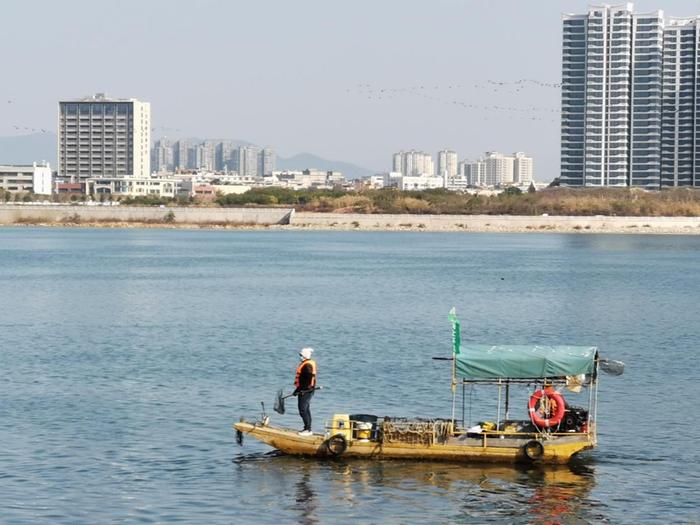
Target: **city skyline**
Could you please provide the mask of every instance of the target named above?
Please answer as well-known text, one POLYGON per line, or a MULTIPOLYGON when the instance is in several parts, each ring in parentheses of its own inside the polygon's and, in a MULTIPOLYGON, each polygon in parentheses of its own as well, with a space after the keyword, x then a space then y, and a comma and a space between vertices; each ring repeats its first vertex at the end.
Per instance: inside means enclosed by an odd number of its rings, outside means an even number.
MULTIPOLYGON (((386 170, 386 153, 410 146, 436 152, 445 145, 467 156, 493 149, 507 151, 526 150, 538 159, 538 177, 547 181, 559 173, 559 115, 558 88, 548 86, 560 82, 561 15, 567 12, 585 12, 589 2, 568 1, 545 7, 511 1, 488 4, 458 1, 357 3, 347 7, 308 1, 264 5, 206 1, 194 9, 182 2, 152 2, 139 6, 140 17, 131 17, 135 1, 103 6, 102 15, 113 24, 89 24, 92 4, 80 0, 67 6, 46 2, 38 6, 10 1, 3 12, 6 29, 0 37, 3 47, 16 50, 5 58, 4 68, 15 73, 12 82, 0 86, 0 136, 13 136, 34 129, 56 130, 55 101, 99 92, 151 101, 154 118, 154 137, 224 137, 275 146, 280 156, 287 157, 303 152, 355 163, 375 171, 386 170), (235 53, 240 63, 236 68, 222 68, 221 56, 235 53), (438 24, 442 28, 438 38, 411 38, 438 24), (238 24, 232 32, 229 20, 265 20, 265 24, 238 24), (25 39, 25 20, 32 20, 33 39, 25 39), (524 78, 540 83, 514 84, 524 78), (81 61, 64 59, 81 55, 81 61)), ((695 3, 635 2, 640 12, 662 8, 675 16, 696 15, 695 3)))
MULTIPOLYGON (((18 51, 6 57, 5 68, 18 73, 14 82, 0 86, 0 137, 10 137, 36 130, 57 131, 52 111, 56 100, 99 92, 151 101, 155 116, 153 137, 223 137, 259 144, 273 144, 282 158, 309 152, 327 159, 350 162, 376 172, 386 170, 385 155, 407 146, 436 151, 446 144, 466 156, 489 150, 513 151, 523 149, 538 158, 538 180, 550 180, 559 174, 560 128, 558 89, 547 85, 561 81, 561 20, 564 13, 585 12, 591 3, 577 0, 539 8, 516 2, 500 2, 496 5, 442 0, 429 8, 422 2, 389 2, 371 6, 372 17, 363 19, 361 10, 371 4, 359 2, 353 8, 329 7, 320 2, 303 1, 293 5, 273 4, 280 17, 269 20, 276 29, 263 43, 253 37, 257 26, 241 28, 235 32, 213 31, 198 33, 197 44, 176 37, 188 27, 176 2, 147 4, 140 19, 127 16, 129 10, 105 5, 105 16, 115 19, 114 28, 85 25, 86 38, 80 40, 69 30, 65 20, 84 19, 88 4, 80 0, 67 7, 42 3, 39 18, 30 6, 10 1, 3 14, 8 29, 0 35, 0 44, 18 51), (429 20, 445 19, 447 35, 437 39, 410 40, 389 21, 398 8, 406 29, 424 27, 429 20), (219 51, 237 47, 251 47, 243 59, 248 66, 245 83, 213 64, 219 51), (179 58, 210 66, 201 70, 218 72, 203 79, 195 73, 173 77, 179 58), (68 49, 92 58, 90 76, 77 63, 61 61, 63 47, 49 44, 60 40, 68 49), (43 37, 27 41, 22 38, 22 20, 37 18, 33 30, 43 37), (144 52, 159 55, 159 68, 149 61, 132 61, 131 57, 144 52), (406 65, 421 57, 430 58, 422 75, 406 65), (291 40, 283 38, 288 21, 303 30, 291 40), (80 45, 92 39, 101 44, 99 53, 80 45), (529 113, 490 108, 540 108, 529 113), (117 27, 131 29, 130 39, 125 41, 117 27), (358 43, 353 29, 368 26, 358 43), (324 82, 317 82, 312 73, 322 71, 324 82), (323 46, 315 45, 321 35, 327 36, 323 46), (518 80, 530 80, 542 83, 516 84, 518 80), (539 31, 523 33, 527 27, 537 27, 539 31), (51 83, 37 82, 35 78, 49 78, 51 83), (475 52, 490 45, 488 54, 475 52), (148 23, 161 19, 168 24, 148 23)), ((233 9, 227 2, 207 1, 197 10, 190 10, 188 22, 220 27, 233 9), (209 9, 221 12, 221 20, 205 17, 209 9)), ((644 0, 634 3, 638 12, 664 9, 669 16, 697 15, 700 9, 691 1, 667 3, 644 0)), ((261 6, 243 4, 236 7, 239 15, 258 16, 261 6)))

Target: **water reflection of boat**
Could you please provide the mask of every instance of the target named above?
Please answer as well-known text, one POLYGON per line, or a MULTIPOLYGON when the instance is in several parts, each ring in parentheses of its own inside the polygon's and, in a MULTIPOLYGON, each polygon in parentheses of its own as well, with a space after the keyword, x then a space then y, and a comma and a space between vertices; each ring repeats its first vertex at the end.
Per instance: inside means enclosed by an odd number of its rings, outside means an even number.
POLYGON ((325 434, 300 435, 294 430, 272 426, 264 414, 260 421, 250 422, 242 421, 234 425, 239 436, 249 435, 287 454, 327 457, 334 456, 380 459, 410 459, 500 463, 534 462, 548 464, 564 464, 579 452, 596 447, 597 441, 596 427, 598 383, 601 360, 595 347, 573 346, 508 346, 460 345, 459 323, 452 311, 454 345, 452 358, 443 358, 452 362, 452 417, 448 419, 379 418, 368 414, 334 414, 325 434), (456 418, 457 388, 460 384, 463 390, 467 386, 490 386, 497 389, 498 406, 494 421, 468 427, 456 418), (510 419, 510 402, 511 388, 534 388, 527 404, 529 420, 510 419), (586 408, 569 406, 561 392, 564 387, 588 390, 588 404, 586 408))
MULTIPOLYGON (((493 521, 497 517, 505 522, 552 523, 575 522, 580 518, 593 519, 596 506, 589 499, 596 482, 593 469, 577 462, 559 466, 464 464, 438 461, 363 460, 319 462, 289 455, 279 455, 237 460, 239 466, 245 469, 248 465, 255 472, 245 473, 246 479, 250 476, 263 476, 274 481, 275 486, 291 486, 292 507, 299 510, 301 522, 311 524, 322 522, 322 517, 332 509, 332 501, 342 501, 344 505, 365 501, 368 496, 382 495, 392 513, 410 513, 410 508, 399 508, 408 489, 415 499, 428 494, 428 501, 435 501, 436 494, 440 495, 440 502, 444 515, 456 521, 481 522, 481 518, 493 521)), ((401 523, 401 515, 396 515, 396 522, 401 523)))

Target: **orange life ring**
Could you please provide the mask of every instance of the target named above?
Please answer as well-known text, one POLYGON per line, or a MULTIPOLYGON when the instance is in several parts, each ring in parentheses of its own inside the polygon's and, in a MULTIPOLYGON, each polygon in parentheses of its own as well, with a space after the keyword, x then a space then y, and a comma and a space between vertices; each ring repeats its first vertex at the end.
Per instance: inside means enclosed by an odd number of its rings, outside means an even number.
POLYGON ((550 428, 559 424, 564 416, 566 407, 563 397, 552 388, 548 387, 534 392, 530 398, 529 405, 529 413, 531 421, 537 426, 543 428, 550 428), (542 417, 536 408, 538 403, 544 395, 555 405, 555 413, 548 418, 542 417))

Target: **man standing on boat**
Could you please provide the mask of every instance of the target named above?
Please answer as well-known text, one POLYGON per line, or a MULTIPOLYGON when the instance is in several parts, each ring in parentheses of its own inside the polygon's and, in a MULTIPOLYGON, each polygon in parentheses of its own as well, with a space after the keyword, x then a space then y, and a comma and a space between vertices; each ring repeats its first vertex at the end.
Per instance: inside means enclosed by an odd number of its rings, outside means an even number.
POLYGON ((296 370, 295 385, 294 395, 298 396, 298 405, 299 413, 303 421, 304 426, 303 430, 298 433, 302 436, 312 436, 312 419, 310 409, 310 404, 316 385, 317 366, 315 361, 310 358, 314 350, 308 347, 304 347, 299 353, 301 361, 296 370))

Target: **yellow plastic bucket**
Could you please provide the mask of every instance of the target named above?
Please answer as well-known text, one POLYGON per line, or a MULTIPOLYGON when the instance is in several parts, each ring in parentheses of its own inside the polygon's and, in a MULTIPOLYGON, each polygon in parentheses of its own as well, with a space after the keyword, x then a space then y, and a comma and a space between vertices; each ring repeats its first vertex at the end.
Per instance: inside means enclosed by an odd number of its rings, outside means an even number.
POLYGON ((360 439, 369 440, 371 436, 372 423, 368 422, 358 422, 356 425, 357 434, 357 438, 360 439))

